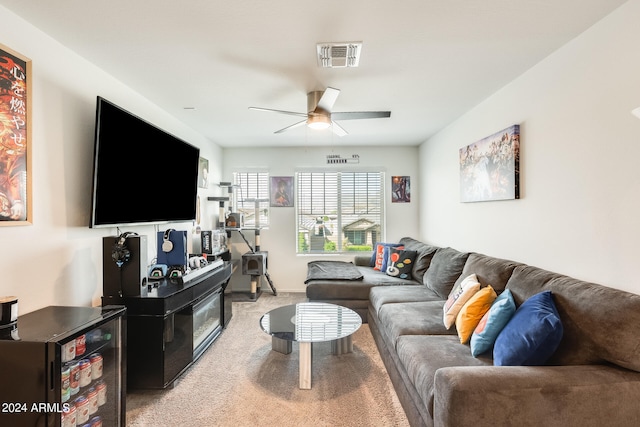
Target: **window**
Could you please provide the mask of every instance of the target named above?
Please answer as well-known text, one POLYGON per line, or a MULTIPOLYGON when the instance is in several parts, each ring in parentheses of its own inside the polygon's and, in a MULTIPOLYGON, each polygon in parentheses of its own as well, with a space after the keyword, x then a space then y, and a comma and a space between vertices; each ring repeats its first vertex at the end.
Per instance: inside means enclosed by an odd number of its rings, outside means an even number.
POLYGON ((384 174, 380 172, 298 172, 296 176, 297 202, 297 225, 296 229, 298 238, 297 253, 340 252, 359 250, 370 251, 374 243, 379 240, 383 232, 384 174))
POLYGON ((259 227, 264 228, 269 226, 269 174, 266 172, 234 172, 234 187, 233 192, 235 199, 236 207, 238 212, 243 214, 244 222, 244 227, 256 227, 256 212, 259 217, 259 227))

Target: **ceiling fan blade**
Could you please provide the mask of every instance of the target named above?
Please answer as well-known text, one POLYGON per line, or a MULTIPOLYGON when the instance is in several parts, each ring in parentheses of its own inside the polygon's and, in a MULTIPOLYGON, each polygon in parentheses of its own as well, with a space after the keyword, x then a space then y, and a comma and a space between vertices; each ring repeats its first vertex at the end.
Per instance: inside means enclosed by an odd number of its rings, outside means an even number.
POLYGON ((331 87, 327 87, 323 93, 317 104, 316 109, 316 113, 318 109, 323 110, 330 113, 336 101, 339 94, 340 94, 340 90, 331 87))
POLYGON ((305 120, 298 122, 286 127, 276 131, 274 133, 279 134, 277 133, 282 133, 289 130, 302 126, 306 124, 306 120, 305 120))
POLYGON ((331 113, 332 119, 339 120, 351 120, 360 119, 383 118, 388 118, 392 115, 390 111, 365 111, 363 112, 335 112, 331 113))
POLYGON ((251 110, 259 111, 272 112, 283 114, 292 115, 300 117, 307 117, 307 113, 293 112, 289 111, 272 109, 256 107, 247 107, 251 110))
POLYGON ((332 124, 331 129, 332 130, 334 134, 341 137, 347 135, 348 133, 345 129, 340 126, 339 124, 332 120, 332 124))

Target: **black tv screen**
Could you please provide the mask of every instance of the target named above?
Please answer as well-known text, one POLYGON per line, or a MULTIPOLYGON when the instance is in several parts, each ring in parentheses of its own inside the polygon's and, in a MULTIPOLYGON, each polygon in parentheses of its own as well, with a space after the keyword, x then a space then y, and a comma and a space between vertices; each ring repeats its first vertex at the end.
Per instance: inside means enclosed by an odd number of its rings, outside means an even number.
POLYGON ((199 156, 199 149, 168 133, 108 101, 98 95, 96 113, 92 201, 90 227, 96 227, 188 221, 196 219, 197 180, 199 156))

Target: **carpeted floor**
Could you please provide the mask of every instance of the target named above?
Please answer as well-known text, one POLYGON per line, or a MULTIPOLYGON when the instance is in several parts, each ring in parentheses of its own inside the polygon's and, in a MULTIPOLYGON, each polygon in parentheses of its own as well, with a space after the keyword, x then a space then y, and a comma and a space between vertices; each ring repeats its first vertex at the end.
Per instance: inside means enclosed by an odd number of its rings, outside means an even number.
POLYGON ((271 337, 260 329, 259 320, 264 313, 274 308, 306 300, 305 295, 296 293, 279 293, 277 297, 265 292, 256 302, 233 302, 233 319, 217 340, 189 370, 169 390, 130 390, 127 395, 127 426, 134 427, 179 426, 183 427, 234 426, 390 426, 406 427, 408 423, 379 355, 367 324, 363 325, 353 336, 354 352, 337 356, 332 355, 330 343, 313 343, 312 390, 298 389, 298 345, 293 342, 293 353, 286 355, 271 351, 271 337))

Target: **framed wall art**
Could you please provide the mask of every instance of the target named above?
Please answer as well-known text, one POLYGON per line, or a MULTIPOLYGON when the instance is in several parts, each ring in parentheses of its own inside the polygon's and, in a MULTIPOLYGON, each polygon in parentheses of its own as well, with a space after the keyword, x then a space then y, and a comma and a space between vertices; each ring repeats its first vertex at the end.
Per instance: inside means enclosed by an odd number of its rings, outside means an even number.
POLYGON ((520 135, 519 125, 513 125, 505 129, 459 149, 460 181, 460 202, 473 202, 520 199, 519 173, 520 135))
POLYGON ((209 160, 200 156, 199 160, 198 173, 198 188, 208 188, 209 160))
POLYGON ((270 207, 291 207, 294 205, 293 200, 293 192, 294 188, 292 176, 272 176, 270 179, 270 207))
POLYGON ((31 161, 31 60, 5 46, 0 44, 0 226, 13 225, 27 225, 32 223, 31 161))
POLYGON ((410 176, 392 176, 392 203, 408 203, 411 201, 410 180, 410 176))

